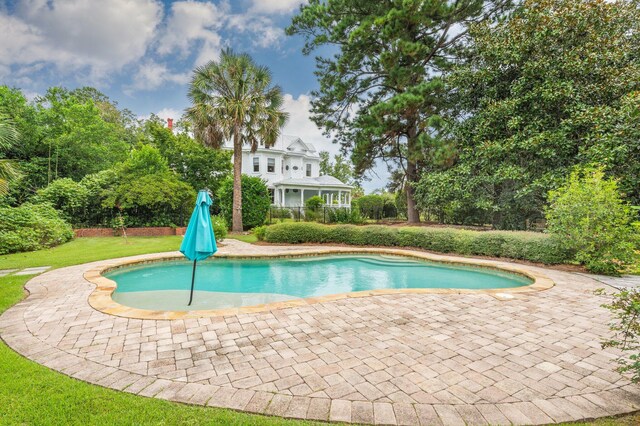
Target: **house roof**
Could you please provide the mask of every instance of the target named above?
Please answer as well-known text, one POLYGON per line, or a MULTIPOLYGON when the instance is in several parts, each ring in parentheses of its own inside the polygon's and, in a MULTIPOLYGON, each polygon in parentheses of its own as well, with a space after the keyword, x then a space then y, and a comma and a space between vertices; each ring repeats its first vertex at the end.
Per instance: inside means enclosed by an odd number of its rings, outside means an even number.
MULTIPOLYGON (((309 156, 318 157, 317 151, 314 145, 303 141, 300 137, 289 135, 280 135, 280 136, 274 145, 269 148, 259 147, 258 150, 280 151, 284 153, 288 153, 297 152, 309 156), (299 146, 300 150, 296 150, 297 146, 299 146)), ((233 149, 233 141, 226 141, 224 145, 224 149, 233 149)), ((249 146, 244 146, 243 151, 249 150, 249 146)))
POLYGON ((332 176, 326 175, 316 177, 294 178, 285 179, 277 182, 274 182, 273 186, 296 186, 319 187, 330 187, 337 188, 352 189, 353 187, 349 185, 345 184, 336 178, 332 176))

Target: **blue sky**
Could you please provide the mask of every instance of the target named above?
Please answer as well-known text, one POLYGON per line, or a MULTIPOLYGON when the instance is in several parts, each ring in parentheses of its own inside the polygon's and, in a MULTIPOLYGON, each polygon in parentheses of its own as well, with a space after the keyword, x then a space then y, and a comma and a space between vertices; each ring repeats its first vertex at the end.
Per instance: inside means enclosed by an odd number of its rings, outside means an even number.
MULTIPOLYGON (((302 38, 285 36, 284 31, 302 0, 225 0, 203 1, 115 0, 0 0, 0 25, 4 40, 0 45, 0 83, 21 88, 28 97, 33 97, 55 84, 71 88, 86 85, 97 87, 120 105, 143 117, 153 113, 165 118, 178 118, 188 103, 186 96, 187 84, 194 67, 216 59, 221 49, 229 47, 239 52, 247 52, 260 64, 267 65, 273 73, 274 82, 281 86, 285 95, 285 108, 292 116, 283 133, 299 136, 321 149, 337 153, 338 147, 332 144, 309 119, 310 93, 316 86, 314 55, 306 56, 301 54, 302 38)), ((370 182, 364 182, 368 191, 384 186, 386 173, 383 167, 378 167, 370 182)))

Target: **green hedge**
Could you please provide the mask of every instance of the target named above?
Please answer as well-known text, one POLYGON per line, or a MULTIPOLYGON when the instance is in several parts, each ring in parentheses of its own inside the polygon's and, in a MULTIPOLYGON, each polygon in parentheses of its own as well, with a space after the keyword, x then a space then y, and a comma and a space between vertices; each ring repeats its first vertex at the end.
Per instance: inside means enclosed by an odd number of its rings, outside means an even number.
POLYGON ((467 255, 481 255, 525 260, 549 264, 567 263, 574 257, 557 240, 546 234, 529 232, 509 231, 475 231, 446 228, 432 228, 342 225, 325 225, 313 223, 283 223, 267 227, 265 233, 265 241, 275 243, 339 243, 344 244, 401 247, 414 247, 437 252, 467 255))
POLYGON ((18 207, 0 207, 0 254, 37 250, 42 248, 54 246, 66 242, 73 238, 73 232, 70 225, 61 219, 57 211, 48 204, 33 205, 26 203, 18 207))
MULTIPOLYGON (((243 174, 241 179, 242 209, 242 214, 243 228, 247 230, 264 224, 271 205, 271 201, 268 189, 264 181, 258 177, 245 175, 243 174)), ((222 216, 227 222, 230 228, 232 227, 233 200, 233 177, 229 177, 222 182, 218 192, 218 197, 222 216)))

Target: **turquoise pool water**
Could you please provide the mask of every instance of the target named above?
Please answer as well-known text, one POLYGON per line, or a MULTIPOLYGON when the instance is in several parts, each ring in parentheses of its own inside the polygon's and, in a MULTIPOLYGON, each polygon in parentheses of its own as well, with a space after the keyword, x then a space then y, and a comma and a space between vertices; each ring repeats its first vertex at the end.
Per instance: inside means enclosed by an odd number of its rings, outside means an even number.
POLYGON ((215 258, 198 263, 196 275, 194 302, 191 307, 187 307, 192 267, 192 263, 187 261, 168 261, 121 268, 104 274, 118 284, 113 299, 124 305, 145 309, 184 310, 189 309, 213 309, 243 306, 300 298, 379 289, 434 288, 469 289, 495 289, 524 286, 532 283, 530 279, 519 275, 495 270, 430 262, 402 257, 382 255, 334 255, 296 258, 270 259, 235 259, 215 258))

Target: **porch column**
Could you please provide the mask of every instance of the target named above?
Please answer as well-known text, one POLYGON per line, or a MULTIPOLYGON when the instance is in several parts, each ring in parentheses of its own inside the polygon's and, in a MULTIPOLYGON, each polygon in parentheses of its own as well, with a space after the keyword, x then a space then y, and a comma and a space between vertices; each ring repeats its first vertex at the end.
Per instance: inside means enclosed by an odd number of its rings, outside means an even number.
POLYGON ((330 195, 330 201, 329 203, 332 207, 333 203, 333 192, 331 192, 330 195))
POLYGON ((343 204, 342 195, 342 191, 339 190, 338 193, 338 202, 339 206, 342 206, 343 204))
POLYGON ((301 200, 300 205, 302 207, 304 207, 304 189, 300 189, 301 196, 301 200))

